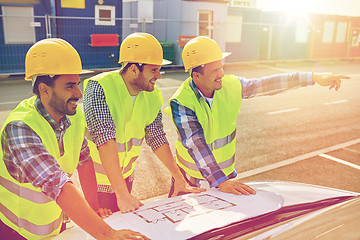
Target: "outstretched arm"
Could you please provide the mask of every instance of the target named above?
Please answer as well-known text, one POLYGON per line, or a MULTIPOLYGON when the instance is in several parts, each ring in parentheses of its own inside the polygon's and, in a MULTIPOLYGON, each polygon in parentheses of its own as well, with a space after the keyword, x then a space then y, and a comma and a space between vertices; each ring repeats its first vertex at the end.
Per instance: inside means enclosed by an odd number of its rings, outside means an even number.
POLYGON ((241 83, 242 87, 242 98, 250 98, 255 96, 272 95, 280 93, 286 91, 290 89, 312 85, 314 84, 312 80, 312 72, 306 72, 302 73, 298 72, 291 73, 285 73, 272 75, 259 78, 255 78, 247 79, 242 77, 238 77, 241 83))
POLYGON ((238 77, 241 83, 242 87, 242 98, 248 98, 256 96, 269 95, 273 95, 287 90, 310 85, 317 83, 321 86, 330 86, 330 89, 335 88, 337 91, 340 87, 342 79, 350 79, 350 77, 342 75, 337 75, 330 73, 292 72, 294 73, 285 73, 279 74, 258 78, 247 79, 242 77, 238 77))

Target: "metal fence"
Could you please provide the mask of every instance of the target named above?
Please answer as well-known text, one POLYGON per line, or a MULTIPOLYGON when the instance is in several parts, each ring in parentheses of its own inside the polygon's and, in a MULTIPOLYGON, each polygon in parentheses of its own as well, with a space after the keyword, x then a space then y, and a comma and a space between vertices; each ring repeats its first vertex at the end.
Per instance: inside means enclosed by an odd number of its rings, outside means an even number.
MULTIPOLYGON (((96 34, 114 34, 118 35, 119 44, 129 34, 135 32, 147 32, 153 34, 162 44, 164 51, 164 58, 172 61, 174 66, 182 66, 181 55, 182 48, 179 44, 179 36, 194 36, 199 35, 199 27, 203 23, 196 21, 179 21, 164 19, 155 19, 151 22, 135 18, 113 18, 115 24, 110 26, 96 25, 94 17, 63 17, 37 16, 27 19, 29 26, 23 26, 18 30, 16 25, 9 29, 5 22, 7 17, 0 15, 0 75, 19 74, 24 74, 24 62, 26 53, 33 43, 41 39, 55 37, 64 39, 71 43, 77 50, 81 57, 84 69, 90 69, 94 70, 118 68, 119 45, 108 46, 92 46, 91 35, 96 34), (27 31, 34 35, 32 40, 27 31)), ((233 62, 265 60, 300 59, 307 58, 309 49, 313 45, 310 38, 311 26, 305 29, 306 35, 301 42, 296 35, 298 31, 296 24, 251 23, 247 22, 237 23, 215 22, 202 29, 212 38, 217 41, 223 50, 233 52, 225 61, 233 62)), ((14 18, 25 18, 21 16, 10 16, 14 18)))

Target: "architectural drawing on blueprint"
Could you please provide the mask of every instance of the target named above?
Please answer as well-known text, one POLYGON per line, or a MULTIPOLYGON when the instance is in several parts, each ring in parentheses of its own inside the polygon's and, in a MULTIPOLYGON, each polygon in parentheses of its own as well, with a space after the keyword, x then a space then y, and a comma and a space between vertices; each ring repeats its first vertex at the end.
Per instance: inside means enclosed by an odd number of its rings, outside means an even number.
POLYGON ((139 210, 132 213, 138 216, 146 222, 155 224, 161 221, 168 221, 172 223, 176 223, 181 221, 186 218, 200 215, 208 213, 213 211, 225 209, 236 205, 218 197, 212 195, 206 194, 201 194, 197 195, 185 196, 183 199, 178 199, 175 201, 145 209, 139 210))

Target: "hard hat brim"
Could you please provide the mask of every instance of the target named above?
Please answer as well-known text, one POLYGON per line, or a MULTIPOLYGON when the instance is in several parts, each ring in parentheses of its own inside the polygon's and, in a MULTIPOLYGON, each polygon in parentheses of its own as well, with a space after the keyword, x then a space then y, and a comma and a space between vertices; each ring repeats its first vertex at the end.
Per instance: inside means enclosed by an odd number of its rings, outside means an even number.
POLYGON ((226 52, 222 53, 222 59, 223 59, 229 56, 230 54, 231 56, 231 52, 226 52))
MULTIPOLYGON (((79 73, 72 73, 58 74, 59 75, 75 74, 80 74, 78 75, 87 74, 94 73, 94 71, 90 70, 83 70, 79 73)), ((23 78, 27 81, 32 81, 32 77, 34 76, 32 76, 23 78)), ((46 75, 50 75, 48 74, 43 74, 46 75)), ((40 74, 39 76, 41 76, 40 74)))
MULTIPOLYGON (((221 60, 229 56, 230 54, 231 56, 231 52, 225 52, 223 53, 222 54, 222 58, 220 59, 217 60, 221 60)), ((190 69, 185 69, 185 72, 187 72, 191 69, 189 68, 190 69)), ((204 64, 211 63, 209 62, 205 62, 207 63, 202 63, 204 64)), ((199 66, 202 65, 201 63, 199 66)))
POLYGON ((173 62, 165 59, 163 59, 163 61, 161 65, 167 65, 172 63, 173 62))
POLYGON ((79 74, 79 75, 86 74, 94 73, 94 71, 92 70, 82 70, 79 74))

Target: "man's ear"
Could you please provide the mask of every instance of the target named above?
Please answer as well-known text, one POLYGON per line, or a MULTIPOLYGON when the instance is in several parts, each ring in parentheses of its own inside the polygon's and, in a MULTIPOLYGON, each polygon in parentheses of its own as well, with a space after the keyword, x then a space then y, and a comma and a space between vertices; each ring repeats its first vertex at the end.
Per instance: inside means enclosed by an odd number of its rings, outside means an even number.
POLYGON ((200 73, 196 72, 192 72, 192 78, 194 79, 198 79, 200 75, 200 73))
POLYGON ((50 91, 50 87, 48 86, 44 83, 40 83, 38 87, 40 96, 44 96, 43 97, 49 96, 50 91))
POLYGON ((131 64, 129 68, 127 69, 130 70, 131 73, 136 75, 139 71, 139 70, 135 64, 131 64))

